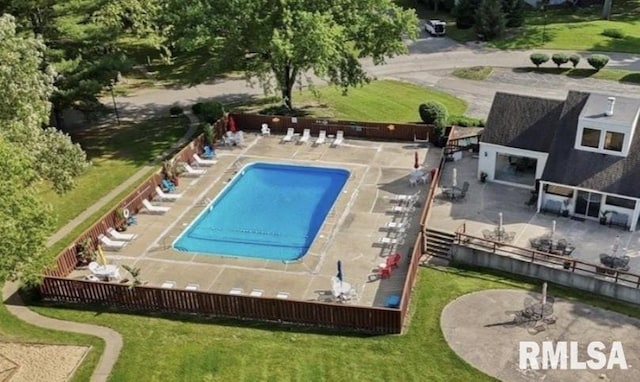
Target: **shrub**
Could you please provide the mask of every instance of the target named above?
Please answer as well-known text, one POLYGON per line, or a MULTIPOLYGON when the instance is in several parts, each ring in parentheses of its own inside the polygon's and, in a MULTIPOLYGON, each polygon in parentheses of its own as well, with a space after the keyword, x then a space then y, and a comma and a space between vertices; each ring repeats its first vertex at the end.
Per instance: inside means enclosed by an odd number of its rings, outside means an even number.
POLYGON ((429 101, 419 106, 419 113, 421 118, 424 123, 431 124, 441 123, 444 124, 448 117, 448 113, 446 107, 441 103, 437 101, 429 101))
POLYGON ((475 30, 478 35, 482 35, 484 40, 489 41, 493 39, 501 37, 504 34, 506 25, 506 19, 505 14, 502 9, 500 0, 483 0, 477 11, 476 16, 475 30))
POLYGON ((447 121, 448 125, 453 125, 463 127, 485 127, 485 121, 481 119, 474 118, 461 115, 451 115, 447 121))
POLYGON ((593 54, 587 58, 587 62, 597 71, 598 71, 606 66, 609 61, 609 57, 605 55, 597 54, 593 54))
POLYGON ((194 104, 193 104, 191 108, 192 112, 197 116, 199 116, 202 112, 203 103, 199 102, 194 104))
POLYGON ((569 57, 567 54, 563 53, 554 53, 551 58, 553 62, 557 65, 558 68, 569 61, 569 57))
POLYGON ((619 29, 611 28, 609 29, 605 29, 601 34, 605 36, 617 39, 621 39, 625 37, 625 36, 624 32, 619 29))
POLYGON ((211 146, 213 146, 214 140, 214 135, 212 126, 208 123, 201 123, 200 128, 204 137, 204 139, 205 143, 211 146))
POLYGON ((182 107, 178 106, 172 106, 170 109, 170 115, 173 116, 178 116, 184 113, 182 107))
POLYGON ((570 55, 569 60, 572 64, 574 69, 575 68, 576 68, 581 59, 581 57, 580 56, 576 54, 572 54, 573 55, 570 55))
POLYGON ((217 102, 206 102, 202 104, 201 115, 198 117, 202 120, 209 123, 214 123, 224 115, 224 107, 221 103, 217 102))
POLYGON ((549 57, 547 54, 541 53, 531 53, 530 58, 531 62, 539 69, 540 65, 548 61, 549 61, 549 57))
POLYGON ((506 20, 506 26, 510 28, 515 27, 521 27, 524 23, 524 16, 526 4, 524 0, 502 0, 502 8, 505 14, 506 20))

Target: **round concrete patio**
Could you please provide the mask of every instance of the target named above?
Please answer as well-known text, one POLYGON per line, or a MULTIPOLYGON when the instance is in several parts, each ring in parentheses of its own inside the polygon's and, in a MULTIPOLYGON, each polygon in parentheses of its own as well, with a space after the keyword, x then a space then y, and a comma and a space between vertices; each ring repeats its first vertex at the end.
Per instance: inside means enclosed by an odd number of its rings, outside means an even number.
MULTIPOLYGON (((512 324, 516 312, 524 308, 525 302, 540 301, 541 294, 518 290, 486 290, 465 295, 448 304, 443 310, 441 316, 441 328, 450 347, 463 359, 474 367, 487 374, 506 382, 519 381, 640 381, 640 325, 640 320, 585 304, 556 298, 553 303, 553 315, 557 318, 555 322, 536 334, 531 325, 524 324, 516 325, 512 324), (586 361, 590 359, 586 350, 588 344, 593 341, 601 341, 606 347, 603 352, 608 360, 613 341, 621 341, 628 369, 622 370, 616 365, 610 371, 605 368, 598 370, 523 370, 519 368, 519 341, 534 341, 542 348, 542 341, 577 341, 579 345, 578 361, 586 361)), ((536 358, 541 365, 541 355, 536 358)))

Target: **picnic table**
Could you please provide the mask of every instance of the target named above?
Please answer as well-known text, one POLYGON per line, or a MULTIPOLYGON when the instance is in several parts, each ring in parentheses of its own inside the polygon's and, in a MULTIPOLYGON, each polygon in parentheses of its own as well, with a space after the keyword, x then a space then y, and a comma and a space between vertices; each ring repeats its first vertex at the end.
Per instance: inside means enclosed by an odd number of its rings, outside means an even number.
POLYGON ((537 238, 530 239, 530 245, 534 248, 539 251, 548 253, 560 256, 570 256, 575 249, 566 239, 562 238, 554 238, 550 236, 547 235, 537 238))

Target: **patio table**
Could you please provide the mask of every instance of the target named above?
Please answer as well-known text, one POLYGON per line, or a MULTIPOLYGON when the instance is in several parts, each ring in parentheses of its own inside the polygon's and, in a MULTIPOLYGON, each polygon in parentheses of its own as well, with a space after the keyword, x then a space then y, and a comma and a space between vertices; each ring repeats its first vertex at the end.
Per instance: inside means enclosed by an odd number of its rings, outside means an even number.
POLYGON ((444 187, 443 189, 443 193, 448 197, 453 200, 460 198, 463 194, 463 189, 457 186, 452 186, 448 187, 444 187))

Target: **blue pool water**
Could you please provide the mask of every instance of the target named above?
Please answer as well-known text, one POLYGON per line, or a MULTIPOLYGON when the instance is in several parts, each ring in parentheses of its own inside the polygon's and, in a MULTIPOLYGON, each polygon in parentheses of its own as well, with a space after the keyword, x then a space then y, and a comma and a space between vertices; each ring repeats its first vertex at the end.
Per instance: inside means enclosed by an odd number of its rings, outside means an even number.
POLYGON ((245 167, 203 211, 188 227, 172 245, 178 250, 208 254, 245 257, 284 261, 290 261, 298 259, 305 255, 349 176, 349 172, 343 169, 262 163, 255 163, 245 167))

